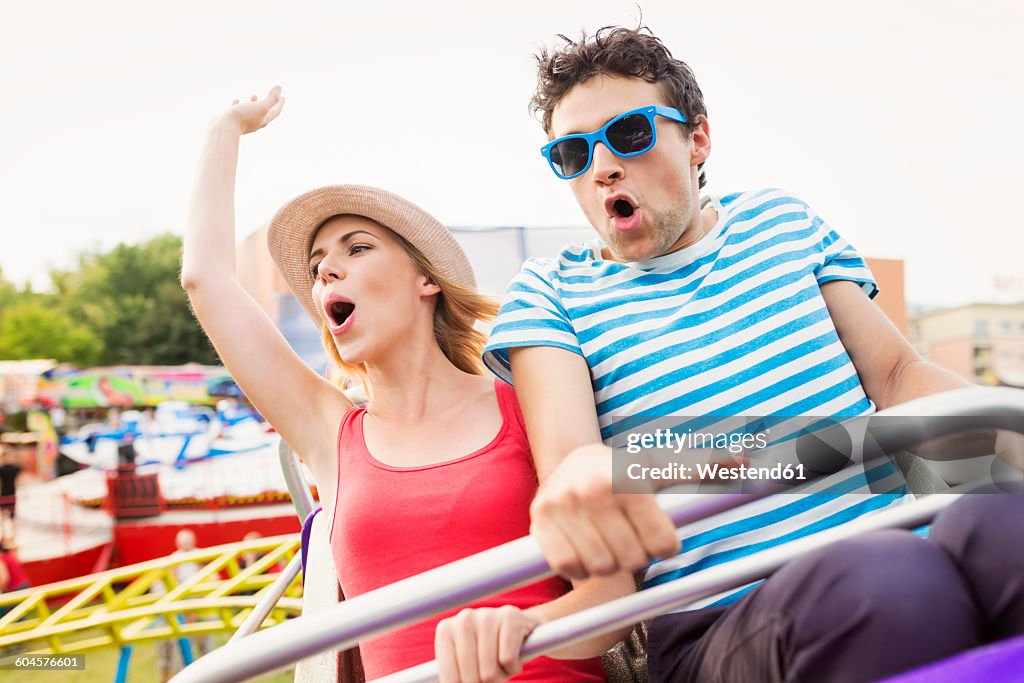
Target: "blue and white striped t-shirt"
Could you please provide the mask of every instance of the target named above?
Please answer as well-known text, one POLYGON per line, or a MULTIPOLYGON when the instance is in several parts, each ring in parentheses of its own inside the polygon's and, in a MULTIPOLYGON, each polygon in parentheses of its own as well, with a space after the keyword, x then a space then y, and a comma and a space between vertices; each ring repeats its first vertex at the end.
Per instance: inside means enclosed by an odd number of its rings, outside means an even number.
MULTIPOLYGON (((511 383, 507 349, 525 346, 555 346, 582 355, 589 365, 601 432, 606 443, 625 429, 624 416, 856 416, 875 412, 825 306, 819 286, 833 280, 854 280, 873 298, 878 288, 862 257, 801 200, 777 188, 729 195, 712 201, 719 221, 700 241, 684 249, 642 262, 624 263, 601 259, 601 241, 567 247, 556 259, 529 259, 510 284, 484 356, 487 366, 511 383)), ((647 574, 648 586, 721 564, 909 499, 902 476, 890 462, 870 469, 847 468, 813 485, 814 494, 776 495, 690 526, 679 556, 654 564, 647 574), (843 495, 884 491, 890 495, 843 495)), ((731 601, 732 597, 704 601, 689 608, 731 601)))

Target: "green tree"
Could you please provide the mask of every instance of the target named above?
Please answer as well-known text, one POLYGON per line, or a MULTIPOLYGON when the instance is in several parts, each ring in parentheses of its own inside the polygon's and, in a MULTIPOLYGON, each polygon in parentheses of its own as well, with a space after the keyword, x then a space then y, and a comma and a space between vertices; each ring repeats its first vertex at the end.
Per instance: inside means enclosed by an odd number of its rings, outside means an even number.
POLYGON ((89 330, 74 319, 55 309, 53 297, 33 292, 28 284, 20 288, 5 279, 0 270, 0 360, 20 360, 44 358, 53 358, 59 361, 80 364, 90 364, 98 357, 99 341, 89 330))
POLYGON ((100 340, 99 365, 131 364, 174 365, 189 362, 214 364, 219 362, 215 353, 192 314, 185 294, 179 284, 181 237, 167 233, 135 245, 120 244, 108 252, 87 252, 80 255, 77 269, 51 273, 57 301, 62 311, 88 328, 100 340))
POLYGON ((48 305, 47 298, 39 295, 22 294, 16 303, 5 306, 0 317, 0 359, 11 360, 21 360, 41 358, 49 358, 81 365, 94 364, 99 357, 100 341, 85 327, 69 319, 67 315, 48 305))
POLYGON ((2 268, 0 268, 0 314, 2 314, 3 309, 11 305, 17 300, 18 294, 17 287, 12 283, 4 279, 2 268))

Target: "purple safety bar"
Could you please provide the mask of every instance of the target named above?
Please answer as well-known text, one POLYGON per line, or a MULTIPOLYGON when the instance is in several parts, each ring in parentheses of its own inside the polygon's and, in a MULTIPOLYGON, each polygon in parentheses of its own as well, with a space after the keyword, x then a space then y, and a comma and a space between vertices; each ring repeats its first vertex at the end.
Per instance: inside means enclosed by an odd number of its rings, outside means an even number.
POLYGON ((880 683, 960 683, 971 681, 990 683, 1017 683, 1024 680, 1024 636, 977 648, 945 660, 885 680, 880 683))
POLYGON ((302 571, 304 577, 306 574, 306 566, 310 537, 314 520, 317 514, 322 511, 322 507, 317 507, 310 512, 303 523, 301 533, 301 541, 300 546, 302 571))

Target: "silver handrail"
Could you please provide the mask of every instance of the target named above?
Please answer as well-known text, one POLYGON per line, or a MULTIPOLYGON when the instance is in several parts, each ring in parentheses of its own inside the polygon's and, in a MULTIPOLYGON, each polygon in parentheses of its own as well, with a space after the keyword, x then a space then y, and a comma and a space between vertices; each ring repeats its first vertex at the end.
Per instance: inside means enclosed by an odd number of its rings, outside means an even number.
POLYGON ((300 462, 286 441, 281 437, 278 448, 279 458, 286 484, 298 516, 301 521, 305 520, 315 507, 308 483, 302 471, 300 462))
MULTIPOLYGON (((933 494, 933 495, 838 526, 744 558, 595 606, 541 625, 534 629, 523 644, 521 654, 523 661, 652 618, 690 603, 764 578, 786 563, 817 548, 869 531, 891 528, 915 528, 929 522, 937 512, 964 494, 933 494)), ((438 668, 435 660, 371 681, 371 683, 435 683, 438 679, 438 668)))
MULTIPOLYGON (((228 643, 237 641, 258 631, 260 627, 301 570, 301 556, 297 553, 265 591, 256 605, 230 639, 228 643)), ((307 482, 301 468, 300 462, 283 437, 279 442, 278 449, 279 459, 288 490, 300 521, 304 521, 314 508, 314 502, 307 482)))
MULTIPOLYGON (((552 574, 532 537, 525 537, 370 592, 314 614, 297 618, 219 648, 192 664, 173 679, 177 683, 235 683, 328 649, 344 650, 373 635, 410 623, 487 595, 497 593, 552 574)), ((886 433, 882 444, 889 452, 904 449, 924 440, 944 436, 971 427, 1006 429, 1024 433, 1024 392, 1012 389, 979 388, 959 390, 912 401, 877 415, 936 415, 976 417, 975 425, 959 420, 934 420, 926 422, 926 428, 909 434, 886 433)), ((695 502, 671 496, 659 496, 659 504, 668 511, 677 527, 753 500, 773 491, 766 489, 758 493, 703 496, 695 502)))
POLYGON ((229 642, 234 642, 257 631, 301 570, 301 554, 296 553, 267 589, 265 593, 230 639, 229 642))
MULTIPOLYGON (((177 683, 230 683, 247 679, 329 649, 344 650, 371 636, 411 623, 477 599, 553 575, 535 539, 527 536, 350 599, 315 613, 299 617, 218 648, 190 665, 172 679, 177 683)), ((678 527, 753 501, 778 489, 767 489, 757 493, 723 494, 682 501, 671 495, 658 495, 659 503, 678 527)))

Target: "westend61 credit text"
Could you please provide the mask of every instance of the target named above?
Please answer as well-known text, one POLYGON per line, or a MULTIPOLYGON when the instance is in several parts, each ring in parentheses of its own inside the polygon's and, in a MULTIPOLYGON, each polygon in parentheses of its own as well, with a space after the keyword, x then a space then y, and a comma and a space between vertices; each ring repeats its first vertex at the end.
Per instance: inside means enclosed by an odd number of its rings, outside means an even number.
POLYGON ((771 466, 752 466, 747 464, 727 465, 716 463, 697 463, 690 465, 674 463, 656 467, 644 466, 637 462, 627 466, 626 475, 633 480, 718 481, 738 481, 771 480, 802 481, 806 479, 804 465, 778 464, 771 466))
POLYGON ((647 429, 621 433, 615 450, 620 456, 615 460, 616 478, 623 492, 634 492, 629 483, 656 482, 663 484, 693 484, 701 488, 706 484, 732 484, 740 486, 745 482, 769 481, 803 483, 813 476, 804 463, 795 458, 775 459, 764 451, 771 443, 768 427, 751 432, 751 425, 731 420, 719 420, 717 429, 682 429, 676 421, 673 427, 654 427, 648 423, 647 429))

